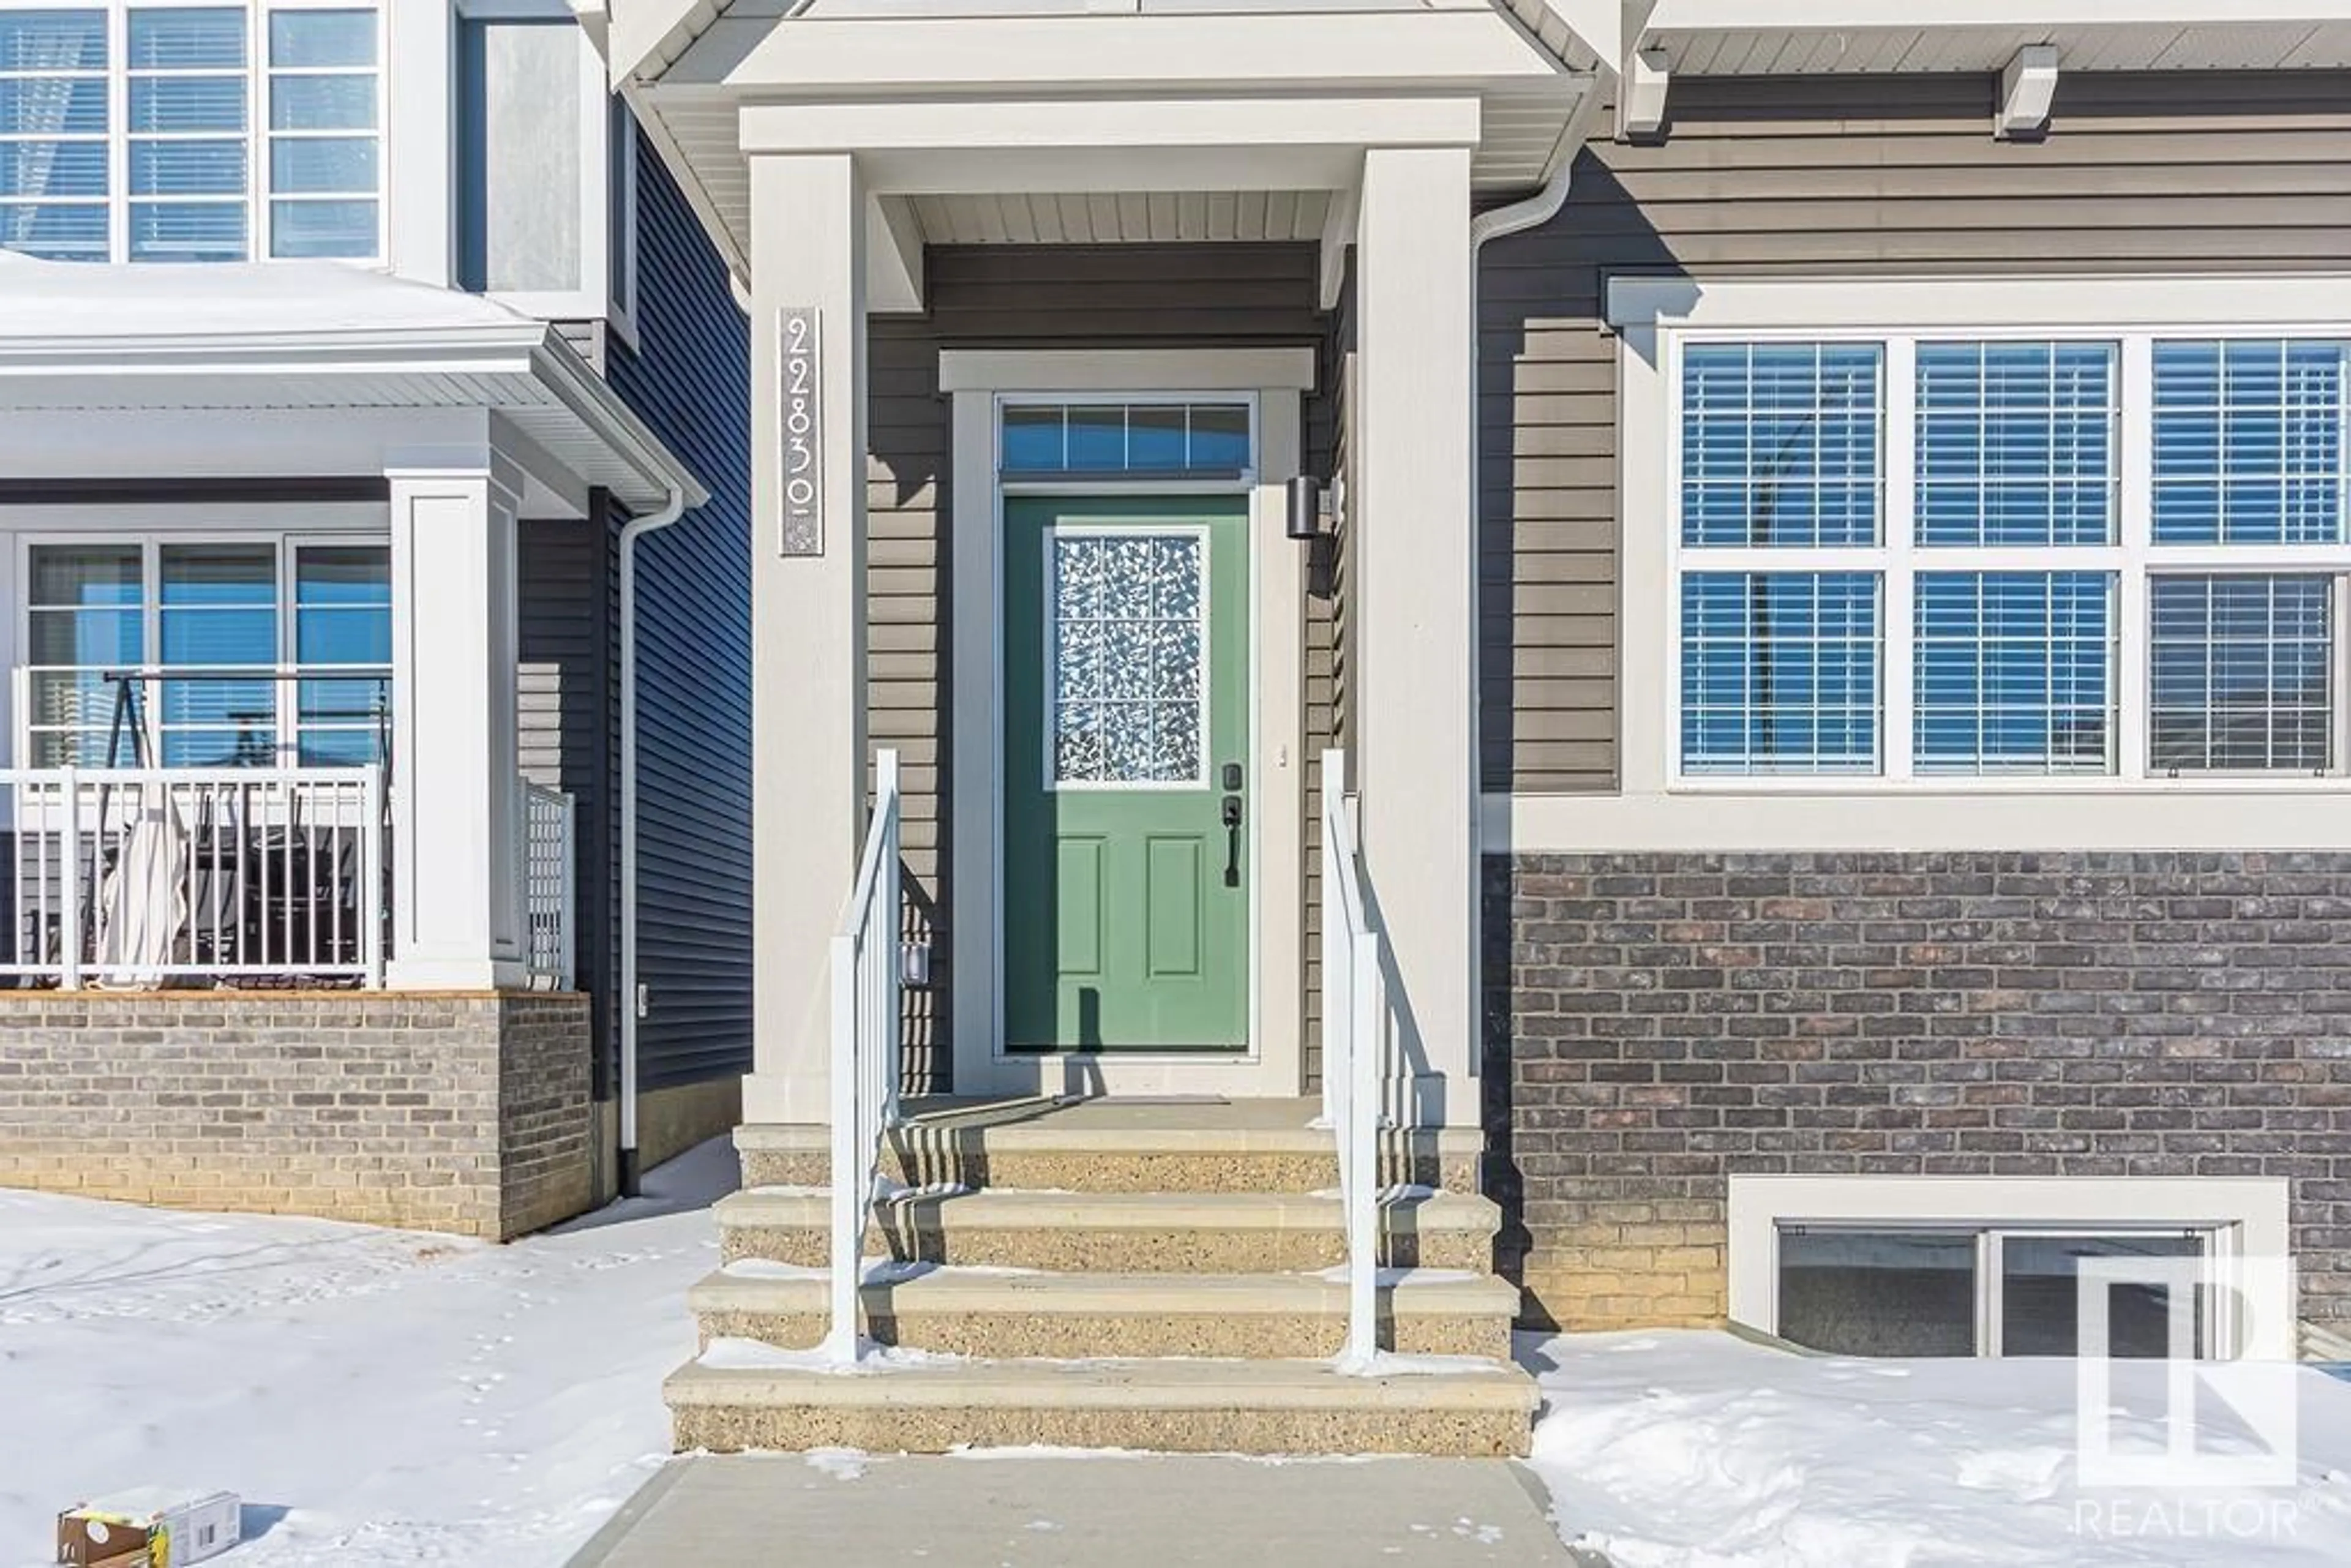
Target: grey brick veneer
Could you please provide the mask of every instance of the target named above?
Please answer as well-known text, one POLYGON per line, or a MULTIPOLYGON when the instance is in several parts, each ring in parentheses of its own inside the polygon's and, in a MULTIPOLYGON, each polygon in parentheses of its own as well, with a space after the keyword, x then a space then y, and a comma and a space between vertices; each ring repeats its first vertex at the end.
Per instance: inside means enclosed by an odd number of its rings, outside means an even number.
POLYGON ((1491 1183, 1505 1202, 1504 1270, 1528 1286, 1531 1314, 1573 1327, 1709 1321, 1724 1312, 1726 1177, 1736 1172, 2279 1176, 2288 1179, 2305 1317, 2351 1322, 2351 854, 1973 852, 1537 855, 1487 861, 1487 1116, 1495 1151, 1491 1183))
POLYGON ((591 1203, 589 1002, 583 995, 316 992, 56 993, 0 992, 0 1184, 184 1207, 299 1213, 505 1239, 579 1213, 591 1203))

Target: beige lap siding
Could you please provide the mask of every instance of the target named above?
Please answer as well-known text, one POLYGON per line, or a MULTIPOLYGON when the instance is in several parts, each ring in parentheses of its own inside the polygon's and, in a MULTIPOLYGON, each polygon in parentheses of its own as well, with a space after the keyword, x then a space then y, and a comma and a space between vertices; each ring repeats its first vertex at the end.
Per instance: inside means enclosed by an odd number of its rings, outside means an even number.
MULTIPOLYGON (((1616 342, 1602 325, 1604 282, 1614 274, 1754 277, 2341 271, 2351 265, 2351 73, 2310 71, 2265 75, 2064 75, 2051 138, 2042 144, 1998 142, 1989 135, 1996 87, 1991 78, 1676 79, 1670 139, 1656 148, 1597 143, 1579 160, 1567 207, 1545 228, 1489 245, 1480 271, 1482 773, 1489 791, 1608 791, 1617 778, 1618 549, 1616 342)), ((1624 623, 1646 635, 1663 606, 1625 606, 1624 623)))
POLYGON ((591 1203, 588 999, 577 994, 477 995, 0 992, 0 1185, 187 1208, 300 1214, 506 1239, 580 1213, 591 1203))
MULTIPOLYGON (((1487 860, 1487 1111, 1508 1270, 1526 1282, 1531 1312, 1578 1327, 1707 1321, 1723 1312, 1726 1177, 1734 1171, 2273 1175, 2291 1181, 2307 1316, 2341 1322, 2351 1308, 2351 1162, 2339 1157, 2350 1086, 2339 920, 2351 883, 2343 857, 1803 856, 1497 855, 1487 860)), ((1667 142, 1587 150, 1564 211, 1545 228, 1489 246, 1481 270, 1482 770, 1488 791, 1606 793, 1618 780, 1617 655, 1624 635, 1654 636, 1668 605, 1620 605, 1616 346, 1600 318, 1606 279, 1621 274, 1708 277, 2338 272, 2351 265, 2351 74, 2105 76, 2068 71, 2045 143, 1995 142, 1991 78, 1677 79, 1667 142)))

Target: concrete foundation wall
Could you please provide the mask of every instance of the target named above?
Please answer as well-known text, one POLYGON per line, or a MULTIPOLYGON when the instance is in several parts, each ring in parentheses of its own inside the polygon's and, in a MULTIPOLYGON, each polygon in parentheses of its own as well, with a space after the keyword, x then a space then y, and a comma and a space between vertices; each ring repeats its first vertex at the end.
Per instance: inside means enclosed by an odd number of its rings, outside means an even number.
POLYGON ((0 1184, 187 1208, 293 1213, 507 1239, 582 1212, 593 1201, 588 999, 580 994, 112 993, 0 993, 0 1184))
POLYGON ((1529 854, 1487 861, 1487 1120, 1495 1150, 1489 1185, 1506 1206, 1502 1262, 1538 1318, 1577 1329, 1714 1321, 1725 1312, 1727 1179, 1732 1173, 2281 1177, 2287 1180, 2305 1318, 2351 1322, 2351 853, 1529 854))

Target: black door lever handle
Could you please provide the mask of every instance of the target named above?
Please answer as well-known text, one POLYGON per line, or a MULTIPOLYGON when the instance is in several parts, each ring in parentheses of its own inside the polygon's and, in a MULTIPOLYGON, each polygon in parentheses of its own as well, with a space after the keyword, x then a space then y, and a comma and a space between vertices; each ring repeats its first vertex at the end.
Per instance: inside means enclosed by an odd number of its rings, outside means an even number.
POLYGON ((1221 821, 1228 832, 1228 862, 1224 874, 1224 885, 1238 888, 1240 884, 1241 829, 1244 818, 1243 801, 1238 794, 1227 794, 1221 801, 1221 821))

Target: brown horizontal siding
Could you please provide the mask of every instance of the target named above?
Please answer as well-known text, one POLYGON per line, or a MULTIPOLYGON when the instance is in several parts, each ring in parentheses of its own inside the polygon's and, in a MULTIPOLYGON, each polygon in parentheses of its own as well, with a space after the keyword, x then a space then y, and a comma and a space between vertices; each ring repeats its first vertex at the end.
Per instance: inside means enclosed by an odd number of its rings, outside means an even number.
MULTIPOLYGON (((935 247, 926 252, 927 314, 875 319, 869 329, 868 602, 868 718, 872 745, 898 747, 905 770, 904 864, 920 932, 934 943, 933 986, 909 997, 909 1073, 914 1088, 949 1088, 952 1054, 947 1027, 956 957, 946 908, 952 852, 948 773, 956 735, 949 700, 952 679, 951 408, 937 390, 937 354, 947 348, 1311 346, 1322 342, 1316 247, 1309 245, 1227 245, 935 247)), ((1309 450, 1329 450, 1331 416, 1309 408, 1309 450)))
POLYGON ((1595 144, 1579 161, 1569 204, 1548 226, 1489 246, 1480 269, 1481 768, 1488 789, 1605 791, 1618 777, 1615 664, 1618 644, 1615 343, 1602 328, 1604 281, 1615 273, 1706 276, 2339 270, 2351 261, 2351 72, 2064 77, 2050 138, 2035 144, 1996 141, 1989 133, 1996 87, 1988 77, 1677 80, 1669 139, 1653 148, 1595 144))

